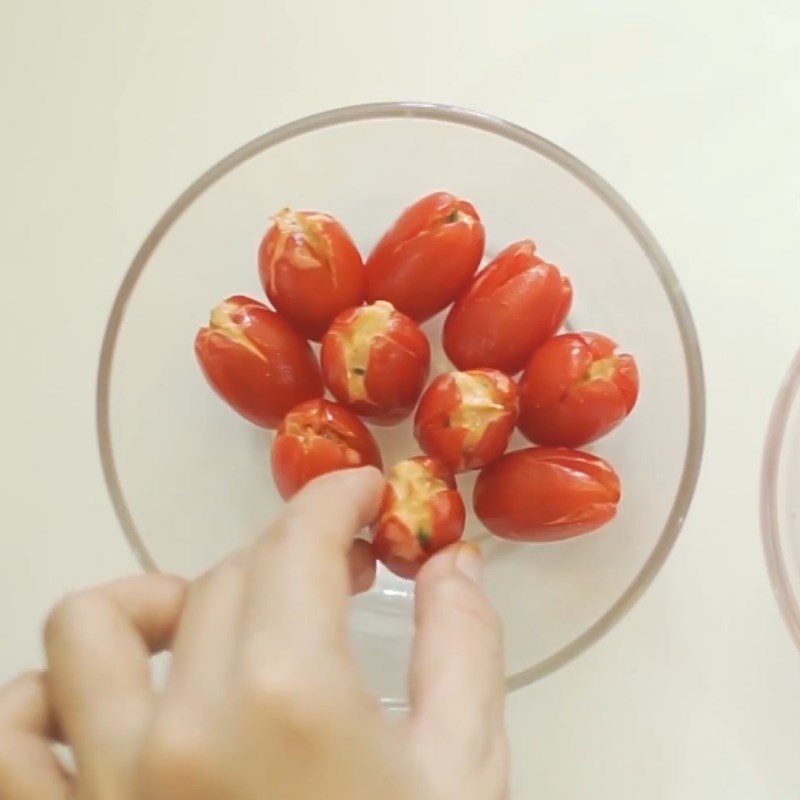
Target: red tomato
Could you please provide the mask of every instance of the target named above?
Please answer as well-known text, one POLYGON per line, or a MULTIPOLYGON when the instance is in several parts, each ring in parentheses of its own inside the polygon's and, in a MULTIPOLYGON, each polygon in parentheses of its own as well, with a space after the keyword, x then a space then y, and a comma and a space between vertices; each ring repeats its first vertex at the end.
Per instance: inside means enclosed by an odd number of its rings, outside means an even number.
POLYGON ((389 302, 379 301, 371 305, 348 309, 337 317, 323 339, 321 352, 322 368, 326 384, 335 397, 348 408, 377 424, 391 425, 406 417, 412 410, 426 381, 430 363, 430 347, 426 337, 413 320, 394 309, 389 302))
POLYGON ((627 354, 615 354, 616 344, 605 336, 593 333, 569 333, 554 337, 534 352, 525 371, 520 388, 520 429, 527 438, 538 444, 576 447, 597 439, 617 426, 633 410, 638 394, 638 374, 634 358, 627 354))
POLYGON ((405 578, 412 578, 431 554, 461 539, 465 523, 465 508, 452 474, 443 463, 434 458, 419 456, 398 462, 390 472, 378 519, 375 525, 373 548, 377 557, 394 573, 405 578))
POLYGON ((420 323, 448 306, 466 289, 482 258, 484 247, 484 229, 474 206, 446 192, 436 192, 423 198, 407 208, 375 247, 366 262, 367 301, 386 300, 420 323))
POLYGON ((595 530, 615 517, 621 493, 619 478, 607 462, 591 454, 564 448, 542 448, 526 448, 508 453, 485 468, 480 474, 475 486, 473 500, 476 514, 491 533, 503 538, 522 541, 542 542, 566 539, 595 530))
POLYGON ((382 461, 377 443, 368 429, 358 418, 340 405, 318 398, 303 403, 291 410, 282 421, 272 445, 271 455, 273 478, 282 497, 287 500, 314 478, 326 473, 341 469, 371 465, 381 469, 382 461))
POLYGON ((195 338, 195 352, 205 376, 215 391, 240 414, 256 425, 268 428, 276 428, 285 414, 299 402, 323 395, 323 387, 319 366, 308 343, 279 315, 253 299, 242 296, 232 296, 212 310, 209 326, 201 329, 195 338))
POLYGON ((415 437, 424 451, 442 460, 451 470, 458 472, 481 468, 505 452, 516 423, 518 408, 518 390, 514 381, 501 372, 491 369, 478 369, 464 372, 455 371, 438 376, 426 390, 421 399, 415 417, 415 437))
POLYGON ((514 375, 523 368, 532 351, 553 335, 562 324, 571 306, 572 288, 569 280, 561 275, 558 268, 541 260, 535 253, 535 244, 529 239, 508 246, 478 275, 466 293, 455 304, 447 316, 443 333, 443 344, 448 357, 461 370, 485 367, 492 367, 514 375))
POLYGON ((274 223, 264 236, 259 249, 259 271, 262 284, 272 304, 307 338, 319 341, 336 315, 343 309, 363 303, 365 290, 365 276, 363 262, 357 248, 341 224, 329 215, 314 211, 291 211, 288 207, 274 217, 274 223))

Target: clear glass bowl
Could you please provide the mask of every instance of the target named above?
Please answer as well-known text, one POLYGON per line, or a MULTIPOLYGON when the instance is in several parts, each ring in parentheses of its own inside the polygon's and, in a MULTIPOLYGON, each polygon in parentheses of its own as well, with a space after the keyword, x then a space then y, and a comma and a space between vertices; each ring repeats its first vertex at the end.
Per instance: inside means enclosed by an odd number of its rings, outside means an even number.
MULTIPOLYGON (((509 689, 519 688, 561 666, 602 636, 633 604, 665 560, 686 515, 699 470, 704 430, 704 398, 701 362, 693 323, 674 273, 652 235, 613 189, 573 156, 527 130, 480 113, 429 104, 389 103, 338 109, 293 122, 247 144, 208 170, 167 210, 136 255, 114 304, 103 346, 98 385, 98 434, 108 488, 125 534, 144 566, 195 575, 257 533, 281 508, 267 466, 270 435, 247 424, 223 404, 206 385, 193 357, 192 340, 211 307, 228 294, 243 293, 261 298, 255 252, 270 215, 285 205, 326 210, 344 222, 365 254, 406 204, 435 189, 446 189, 475 203, 487 227, 487 258, 512 241, 529 236, 572 279, 576 295, 568 326, 607 333, 638 358, 643 388, 637 409, 625 424, 591 449, 612 461, 622 477, 624 497, 617 520, 597 534, 537 547, 494 540, 470 517, 466 536, 481 541, 487 561, 487 588, 505 623, 509 689)), ((414 585, 381 571, 374 590, 352 602, 352 639, 369 685, 388 706, 404 704, 414 585)), ((387 462, 417 452, 408 424, 396 429, 376 430, 387 462)), ((448 367, 437 341, 441 318, 426 325, 434 347, 434 372, 448 367)), ((474 475, 461 481, 468 504, 474 475)))
POLYGON ((761 478, 761 527, 766 558, 772 585, 784 618, 796 643, 800 648, 800 352, 797 353, 780 389, 772 411, 763 455, 761 478))

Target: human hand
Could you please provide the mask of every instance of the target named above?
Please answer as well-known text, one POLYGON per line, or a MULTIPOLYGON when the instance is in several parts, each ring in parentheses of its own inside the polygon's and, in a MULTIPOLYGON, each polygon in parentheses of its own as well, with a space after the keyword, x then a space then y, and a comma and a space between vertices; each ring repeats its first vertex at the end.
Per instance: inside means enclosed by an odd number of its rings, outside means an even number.
POLYGON ((356 532, 376 516, 384 481, 375 469, 366 468, 328 475, 307 485, 261 539, 188 586, 180 579, 158 574, 125 579, 66 598, 52 613, 46 626, 47 673, 24 675, 0 692, 0 799, 7 800, 265 800, 502 800, 507 778, 502 647, 499 621, 480 588, 481 556, 468 544, 455 545, 434 556, 419 573, 416 592, 416 636, 410 677, 411 712, 402 720, 389 720, 362 687, 346 639, 346 610, 349 593, 371 583, 375 565, 366 547, 352 541, 356 532), (159 694, 152 685, 148 656, 169 646, 174 656, 166 688, 159 694), (75 775, 63 770, 50 749, 55 739, 71 746, 76 764, 75 775))

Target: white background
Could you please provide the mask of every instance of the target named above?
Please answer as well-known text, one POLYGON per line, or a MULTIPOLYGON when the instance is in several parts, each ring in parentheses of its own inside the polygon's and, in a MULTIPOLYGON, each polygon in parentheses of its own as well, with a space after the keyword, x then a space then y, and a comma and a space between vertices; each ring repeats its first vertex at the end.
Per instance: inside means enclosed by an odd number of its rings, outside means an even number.
POLYGON ((769 407, 800 336, 800 144, 800 7, 795 0, 605 0, 498 0, 485 4, 466 0, 191 2, 156 0, 0 0, 0 472, 0 680, 39 660, 38 623, 48 607, 65 590, 137 569, 105 494, 94 441, 94 385, 99 346, 108 309, 130 259, 157 216, 207 166, 241 143, 283 122, 321 109, 364 101, 406 99, 450 102, 507 117, 561 144, 601 173, 636 207, 671 257, 699 327, 708 384, 708 432, 703 472, 689 519, 668 564, 636 608, 599 644, 560 672, 509 698, 515 798, 703 799, 800 797, 800 663, 779 618, 763 565, 757 518, 758 463, 769 407))

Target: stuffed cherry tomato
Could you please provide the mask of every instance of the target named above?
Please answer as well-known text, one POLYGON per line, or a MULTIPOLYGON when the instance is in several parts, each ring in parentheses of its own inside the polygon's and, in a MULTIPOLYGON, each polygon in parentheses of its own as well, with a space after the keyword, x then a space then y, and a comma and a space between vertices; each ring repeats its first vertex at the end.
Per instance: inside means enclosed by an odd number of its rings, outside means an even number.
POLYGON ((530 448, 508 453, 485 468, 480 474, 475 486, 473 499, 476 514, 490 532, 500 537, 517 541, 544 542, 565 539, 593 531, 614 518, 621 495, 619 478, 607 462, 588 453, 564 448, 530 448))
POLYGON ((288 207, 274 217, 274 223, 264 236, 259 249, 259 271, 262 283, 269 299, 275 308, 288 319, 301 334, 307 338, 319 341, 333 319, 340 311, 363 302, 365 290, 365 278, 363 262, 357 248, 341 224, 329 215, 314 211, 291 211, 288 207))
POLYGON ((351 410, 377 424, 391 425, 410 414, 426 381, 430 364, 430 348, 427 338, 413 320, 394 309, 389 302, 379 301, 371 305, 349 309, 338 316, 323 339, 321 352, 322 368, 326 384, 335 397, 351 410))
POLYGON ((557 267, 542 260, 535 254, 535 244, 529 239, 508 246, 478 275, 466 293, 455 304, 447 316, 443 333, 443 344, 448 357, 461 370, 485 367, 492 367, 512 375, 521 371, 532 351, 557 332, 563 322, 571 305, 572 288, 568 279, 562 276, 557 267))
POLYGON ((283 499, 289 499, 309 481, 323 474, 337 470, 371 465, 381 469, 382 463, 378 446, 374 438, 363 422, 342 406, 322 399, 315 399, 301 404, 290 411, 283 420, 274 439, 271 452, 272 472, 277 487, 283 499))
POLYGON ((218 394, 242 416, 260 427, 275 428, 288 411, 301 402, 322 395, 323 387, 319 366, 309 344, 279 315, 253 299, 242 296, 232 296, 212 310, 209 325, 198 332, 195 341, 195 354, 208 381, 218 394))
POLYGON ((377 557, 391 570, 401 577, 412 578, 431 554, 461 539, 465 523, 465 508, 452 474, 443 463, 434 458, 419 456, 398 462, 390 472, 378 519, 374 527, 373 548, 377 557))
POLYGON ((484 247, 484 229, 474 206, 446 192, 436 192, 421 199, 405 210, 372 251, 366 262, 367 301, 388 300, 399 310, 419 322, 426 320, 448 306, 466 289, 482 258, 484 247))
POLYGON ((638 371, 632 355, 616 353, 616 345, 610 338, 594 333, 569 333, 554 337, 535 351, 528 364, 521 382, 519 427, 526 437, 537 444, 576 447, 597 439, 616 427, 633 410, 638 394, 638 371))
POLYGON ((458 472, 481 468, 505 452, 516 423, 518 410, 518 392, 515 382, 503 373, 492 369, 477 369, 463 372, 455 371, 438 376, 425 391, 420 401, 415 417, 414 430, 417 441, 425 452, 442 460, 451 470, 458 472))

